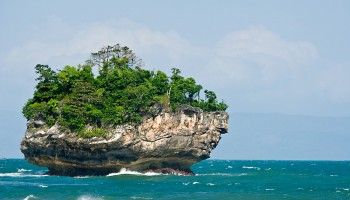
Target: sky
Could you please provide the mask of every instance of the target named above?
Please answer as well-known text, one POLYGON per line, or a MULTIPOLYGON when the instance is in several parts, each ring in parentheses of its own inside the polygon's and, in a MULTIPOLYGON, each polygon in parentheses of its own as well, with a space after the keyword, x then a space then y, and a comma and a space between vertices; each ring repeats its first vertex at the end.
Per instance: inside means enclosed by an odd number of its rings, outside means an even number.
POLYGON ((328 139, 313 140, 322 129, 324 121, 318 119, 328 119, 330 130, 327 136, 331 138, 331 146, 339 152, 350 152, 350 148, 343 144, 342 139, 350 139, 350 134, 345 131, 350 115, 350 36, 350 1, 342 0, 288 0, 284 1, 274 0, 219 1, 209 0, 196 1, 192 0, 162 1, 151 0, 147 1, 95 1, 85 0, 69 1, 65 0, 56 2, 40 0, 27 1, 3 0, 0 7, 0 45, 0 107, 3 129, 0 133, 0 157, 18 157, 22 156, 18 149, 25 130, 25 121, 20 112, 27 99, 32 96, 35 85, 35 77, 34 68, 36 64, 47 64, 54 69, 61 69, 66 65, 76 65, 89 59, 89 54, 107 45, 119 44, 128 46, 144 61, 144 68, 164 71, 170 74, 172 67, 180 68, 183 75, 187 77, 194 77, 203 87, 216 92, 217 96, 229 105, 230 123, 230 130, 214 153, 214 158, 244 159, 350 159, 350 155, 335 156, 316 152, 330 144, 328 139), (311 129, 305 126, 304 130, 295 129, 300 133, 306 130, 313 130, 312 134, 306 134, 306 143, 294 136, 287 123, 292 118, 284 117, 286 126, 282 129, 275 123, 269 123, 269 131, 261 132, 260 120, 277 120, 280 116, 293 116, 293 120, 310 120, 311 129), (253 144, 251 138, 259 134, 276 141, 291 137, 289 141, 307 152, 305 157, 298 153, 283 149, 282 143, 261 140, 259 150, 247 153, 246 147, 253 144), (269 154, 267 149, 275 149, 279 154, 269 154), (346 120, 340 127, 335 119, 346 120), (250 128, 249 122, 255 122, 255 130, 250 128), (314 149, 307 149, 316 143, 318 147, 314 149), (257 154, 265 150, 267 155, 257 154), (228 149, 233 144, 235 151, 228 149), (310 116, 303 119, 299 116, 310 116))

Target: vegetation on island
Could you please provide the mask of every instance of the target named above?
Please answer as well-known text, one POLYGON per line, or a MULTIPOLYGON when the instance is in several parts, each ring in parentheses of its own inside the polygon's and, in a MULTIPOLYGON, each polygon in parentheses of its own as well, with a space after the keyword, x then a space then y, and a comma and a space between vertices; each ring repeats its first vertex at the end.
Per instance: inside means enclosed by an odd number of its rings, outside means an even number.
POLYGON ((91 54, 91 59, 87 60, 84 64, 77 67, 69 66, 65 66, 62 70, 54 71, 47 65, 36 64, 35 71, 38 75, 36 89, 32 98, 29 99, 23 108, 23 114, 28 119, 44 119, 49 126, 51 126, 58 122, 61 128, 70 130, 79 134, 83 137, 104 136, 107 134, 103 127, 124 124, 135 124, 141 122, 142 117, 155 115, 153 107, 158 104, 173 111, 180 105, 185 104, 200 108, 206 111, 222 111, 226 110, 228 106, 222 101, 218 103, 216 95, 213 91, 204 90, 204 100, 200 96, 203 87, 195 82, 195 78, 186 78, 180 75, 181 73, 179 69, 173 67, 171 76, 167 76, 165 72, 148 70, 141 68, 142 62, 128 47, 117 45, 104 47, 100 51, 91 54), (98 67, 98 74, 93 73, 93 67, 98 67), (87 125, 95 128, 87 130, 87 125))

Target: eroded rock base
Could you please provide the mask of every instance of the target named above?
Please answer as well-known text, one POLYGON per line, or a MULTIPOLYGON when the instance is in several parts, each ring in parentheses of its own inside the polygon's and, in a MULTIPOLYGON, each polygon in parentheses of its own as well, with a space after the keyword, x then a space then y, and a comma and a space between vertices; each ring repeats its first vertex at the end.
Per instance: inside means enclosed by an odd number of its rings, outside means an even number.
POLYGON ((43 120, 29 120, 27 124, 27 130, 21 144, 21 149, 27 161, 36 165, 47 167, 50 175, 79 176, 101 175, 106 175, 119 172, 122 168, 140 172, 152 172, 168 174, 173 174, 192 175, 193 173, 189 168, 194 164, 202 160, 209 158, 212 151, 218 144, 222 134, 228 132, 228 114, 225 112, 204 112, 200 109, 187 106, 180 106, 177 112, 162 112, 155 117, 144 119, 139 125, 123 125, 111 127, 103 127, 109 134, 104 137, 82 138, 77 134, 67 131, 62 131, 58 123, 49 128, 43 120))

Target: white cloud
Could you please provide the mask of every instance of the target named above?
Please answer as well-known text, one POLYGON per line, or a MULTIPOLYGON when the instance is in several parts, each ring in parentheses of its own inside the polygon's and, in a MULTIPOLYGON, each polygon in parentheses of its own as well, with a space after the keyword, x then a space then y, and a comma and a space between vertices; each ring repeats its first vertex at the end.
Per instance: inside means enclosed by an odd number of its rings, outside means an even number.
POLYGON ((212 47, 195 45, 173 30, 164 31, 154 30, 126 19, 73 26, 52 15, 48 20, 46 29, 38 31, 37 36, 19 46, 14 47, 7 55, 3 56, 6 64, 0 70, 4 74, 12 74, 1 82, 8 81, 12 84, 22 84, 21 88, 28 84, 28 79, 34 80, 33 68, 37 63, 48 64, 54 68, 60 68, 67 64, 72 65, 82 63, 89 58, 89 53, 95 51, 104 46, 118 43, 129 46, 138 55, 144 60, 147 68, 155 68, 169 72, 171 67, 180 67, 186 76, 193 76, 205 87, 211 90, 217 91, 219 97, 224 99, 233 106, 234 110, 262 112, 273 112, 300 113, 307 112, 312 113, 316 110, 321 110, 326 103, 341 102, 345 104, 350 102, 350 95, 345 85, 349 85, 349 70, 348 65, 336 65, 336 67, 329 67, 322 65, 316 48, 310 43, 302 41, 288 41, 274 32, 261 26, 230 33, 218 40, 217 44, 212 47))
POLYGON ((252 55, 258 56, 259 55, 264 55, 281 59, 285 61, 290 64, 294 64, 296 60, 297 61, 307 60, 311 58, 313 59, 318 57, 316 49, 310 43, 304 42, 291 42, 281 39, 279 35, 269 30, 264 27, 260 26, 261 27, 253 27, 247 30, 240 31, 227 34, 225 37, 218 42, 217 52, 220 55, 231 57, 239 57, 251 59, 252 55))
POLYGON ((201 72, 202 80, 210 81, 215 90, 221 91, 221 92, 231 105, 238 105, 235 110, 255 112, 277 112, 299 114, 313 114, 317 115, 325 113, 337 115, 349 113, 350 107, 345 105, 350 102, 350 94, 348 89, 350 72, 349 64, 336 65, 332 66, 324 63, 320 57, 315 46, 310 43, 303 41, 287 41, 274 32, 263 27, 253 27, 248 29, 236 32, 229 33, 224 37, 218 41, 213 55, 207 65, 201 72), (343 105, 344 110, 339 109, 339 105, 343 105))
POLYGON ((89 53, 100 49, 101 47, 118 43, 131 47, 138 55, 143 54, 161 57, 166 57, 172 62, 180 60, 189 56, 200 55, 200 49, 193 46, 186 40, 181 37, 176 31, 166 31, 162 32, 148 28, 125 19, 101 23, 87 24, 76 27, 72 27, 55 17, 51 17, 48 22, 48 27, 50 30, 34 39, 18 47, 13 48, 8 57, 10 61, 15 62, 20 55, 22 59, 42 63, 49 62, 58 58, 62 58, 61 60, 67 64, 67 57, 76 57, 81 61, 74 60, 74 64, 80 63, 89 58, 89 53), (77 31, 70 31, 73 29, 77 31))
POLYGON ((223 60, 229 60, 229 62, 233 62, 233 65, 225 64, 226 72, 231 74, 238 79, 247 79, 252 78, 260 80, 270 81, 275 79, 286 78, 297 74, 306 63, 317 58, 318 54, 316 49, 312 44, 305 42, 292 42, 281 39, 279 35, 263 27, 254 27, 249 29, 228 34, 217 43, 216 50, 218 59, 223 60), (236 65, 237 61, 241 64, 236 65))
MULTIPOLYGON (((155 65, 157 69, 161 68, 169 73, 171 67, 177 67, 176 64, 185 63, 189 63, 191 58, 195 56, 201 55, 200 49, 192 45, 175 31, 163 31, 153 30, 149 28, 125 19, 88 24, 83 24, 75 26, 66 23, 55 16, 50 16, 45 27, 37 31, 35 37, 18 46, 13 46, 11 50, 6 54, 0 56, 3 58, 0 70, 1 74, 8 74, 1 79, 1 93, 10 94, 7 85, 11 85, 19 90, 26 88, 30 92, 33 87, 35 76, 33 68, 37 64, 47 64, 54 69, 59 69, 67 65, 76 65, 89 59, 90 53, 99 50, 101 47, 118 43, 129 46, 141 58, 145 60, 146 64, 155 65)), ((22 97, 18 93, 7 97, 6 101, 9 102, 15 98, 20 102, 25 102, 29 95, 22 97)), ((19 107, 17 104, 13 106, 19 107)))

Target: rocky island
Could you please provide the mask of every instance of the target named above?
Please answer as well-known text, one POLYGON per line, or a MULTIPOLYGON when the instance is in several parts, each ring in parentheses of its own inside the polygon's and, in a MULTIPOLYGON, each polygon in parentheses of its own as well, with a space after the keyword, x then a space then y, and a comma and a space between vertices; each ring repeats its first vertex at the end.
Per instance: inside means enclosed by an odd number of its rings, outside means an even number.
POLYGON ((160 173, 193 175, 190 166, 202 160, 209 158, 211 151, 217 146, 222 134, 228 132, 228 114, 224 111, 228 106, 222 102, 218 103, 214 92, 205 90, 205 101, 199 97, 202 87, 196 84, 193 78, 185 78, 179 75, 180 71, 174 68, 173 74, 170 78, 160 71, 156 73, 140 68, 135 56, 128 48, 117 45, 107 47, 92 55, 93 59, 78 68, 67 66, 57 73, 47 66, 38 64, 35 69, 39 76, 34 97, 27 102, 23 109, 24 116, 28 119, 26 132, 21 144, 21 149, 27 161, 36 165, 47 167, 50 175, 80 176, 85 175, 106 175, 110 173, 117 172, 124 168, 141 172, 151 171, 160 173), (96 78, 92 71, 93 66, 99 66, 99 74, 96 78))
POLYGON ((79 137, 75 134, 59 131, 58 124, 49 128, 45 128, 45 122, 30 120, 28 123, 28 129, 21 145, 21 149, 24 154, 26 159, 31 163, 42 166, 48 167, 50 175, 66 175, 70 176, 83 175, 105 175, 113 172, 117 172, 122 168, 143 172, 147 171, 151 171, 163 173, 169 173, 192 174, 190 167, 191 165, 209 157, 210 153, 217 145, 220 139, 220 135, 227 132, 228 128, 228 116, 226 112, 204 112, 200 109, 196 109, 188 106, 181 106, 177 112, 171 113, 163 112, 153 118, 148 119, 136 126, 126 125, 121 125, 110 129, 107 138, 98 137, 88 138, 83 138, 79 137))

